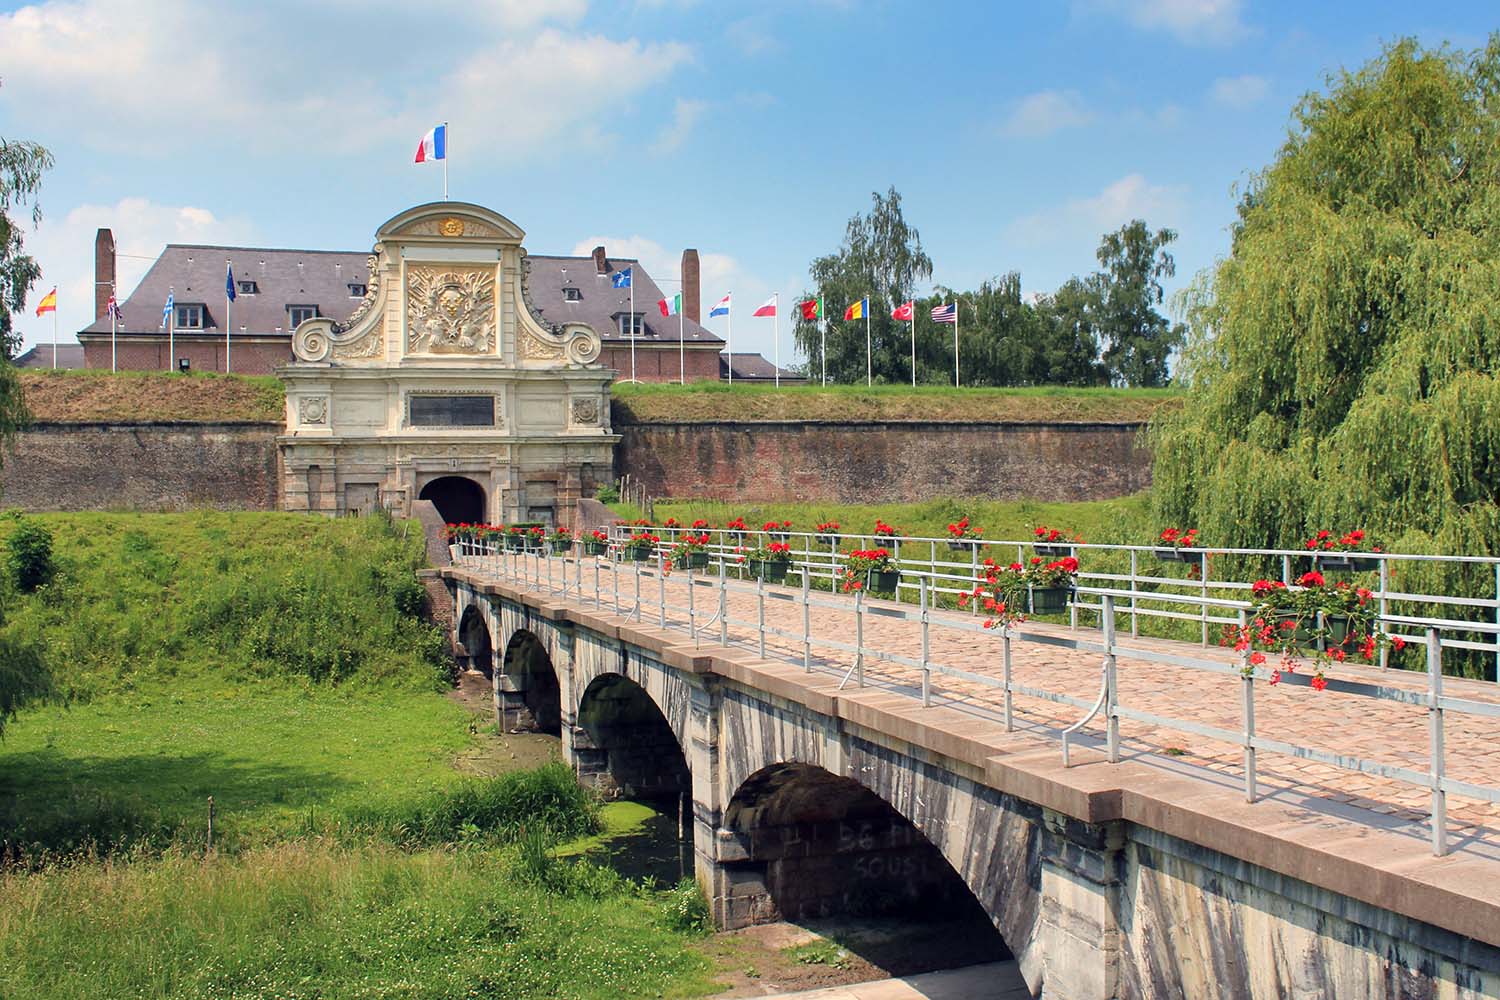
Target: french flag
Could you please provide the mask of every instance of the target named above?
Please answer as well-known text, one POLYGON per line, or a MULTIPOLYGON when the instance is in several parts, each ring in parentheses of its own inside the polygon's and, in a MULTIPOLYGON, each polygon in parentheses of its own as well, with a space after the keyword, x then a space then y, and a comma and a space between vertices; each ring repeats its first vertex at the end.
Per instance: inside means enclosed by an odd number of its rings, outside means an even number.
POLYGON ((446 158, 446 123, 435 127, 422 138, 416 151, 414 162, 420 163, 432 160, 442 160, 446 158))

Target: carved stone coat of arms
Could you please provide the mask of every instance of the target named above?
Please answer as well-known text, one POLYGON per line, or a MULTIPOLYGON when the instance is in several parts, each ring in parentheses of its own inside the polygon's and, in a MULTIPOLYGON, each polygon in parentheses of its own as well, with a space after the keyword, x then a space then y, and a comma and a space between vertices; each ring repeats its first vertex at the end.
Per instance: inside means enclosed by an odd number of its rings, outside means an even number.
POLYGON ((460 271, 437 267, 411 266, 407 273, 407 314, 410 351, 414 353, 459 354, 493 354, 495 342, 495 282, 493 273, 486 271, 460 271))

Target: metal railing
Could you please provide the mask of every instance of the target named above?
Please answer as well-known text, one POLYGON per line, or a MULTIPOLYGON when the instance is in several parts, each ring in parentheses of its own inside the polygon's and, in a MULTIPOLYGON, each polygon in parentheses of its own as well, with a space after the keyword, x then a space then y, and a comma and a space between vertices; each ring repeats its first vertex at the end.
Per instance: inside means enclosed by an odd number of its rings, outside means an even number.
MULTIPOLYGON (((934 595, 954 592, 952 573, 908 569, 917 598, 915 606, 869 599, 862 590, 846 596, 812 588, 827 565, 803 552, 791 562, 797 586, 768 588, 764 580, 740 578, 737 545, 719 547, 709 571, 678 570, 686 597, 684 605, 668 602, 666 546, 659 546, 644 560, 622 560, 621 546, 613 542, 604 558, 534 549, 514 550, 483 542, 462 541, 453 545, 455 562, 537 592, 642 621, 648 613, 662 629, 682 629, 692 641, 731 645, 730 627, 752 630, 758 656, 839 673, 839 664, 816 655, 820 650, 849 656, 838 686, 866 686, 870 665, 889 664, 918 672, 919 687, 892 680, 882 686, 934 705, 934 677, 954 679, 987 687, 1000 693, 999 722, 1013 732, 1017 695, 1073 707, 1086 713, 1059 733, 1064 766, 1071 765, 1071 747, 1085 725, 1103 715, 1105 755, 1110 762, 1120 761, 1120 720, 1162 727, 1240 747, 1243 791, 1247 803, 1258 801, 1258 753, 1271 753, 1377 776, 1430 790, 1429 826, 1433 854, 1448 853, 1447 795, 1452 794, 1500 804, 1500 788, 1449 777, 1445 757, 1445 713, 1500 718, 1500 704, 1444 694, 1442 622, 1412 617, 1386 615, 1384 622, 1413 634, 1426 653, 1425 691, 1330 676, 1327 691, 1422 708, 1429 718, 1428 770, 1424 771, 1262 735, 1256 731, 1256 680, 1270 680, 1271 669, 1252 665, 1248 649, 1234 661, 1167 651, 1121 640, 1117 625, 1139 596, 1135 591, 1079 584, 1075 607, 1098 608, 1099 639, 1061 636, 1019 626, 989 629, 975 615, 936 607, 934 595), (1233 730, 1121 702, 1117 672, 1119 657, 1235 678, 1240 686, 1240 729, 1233 730), (1012 648, 1017 641, 1101 656, 1099 690, 1093 698, 1016 681, 1012 668, 1012 648), (932 628, 982 637, 976 641, 999 644, 999 677, 933 659, 930 638, 932 628), (921 636, 916 657, 874 647, 865 640, 865 624, 872 617, 915 623, 921 636), (839 637, 814 635, 811 612, 815 607, 851 615, 853 627, 839 630, 839 637), (766 621, 768 601, 800 607, 800 628, 784 629, 766 621), (757 613, 752 621, 730 616, 730 595, 753 596, 757 613), (793 655, 768 647, 768 639, 782 639, 798 652, 793 655)), ((1201 608, 1214 610, 1214 617, 1243 627, 1248 615, 1246 602, 1200 596, 1201 608)), ((961 699, 947 699, 949 708, 994 719, 993 709, 961 699)), ((1311 678, 1298 672, 1279 677, 1284 687, 1307 687, 1311 678)), ((1494 638, 1500 624, 1462 622, 1463 629, 1484 631, 1494 638)), ((979 660, 990 659, 992 647, 976 652, 979 660)))

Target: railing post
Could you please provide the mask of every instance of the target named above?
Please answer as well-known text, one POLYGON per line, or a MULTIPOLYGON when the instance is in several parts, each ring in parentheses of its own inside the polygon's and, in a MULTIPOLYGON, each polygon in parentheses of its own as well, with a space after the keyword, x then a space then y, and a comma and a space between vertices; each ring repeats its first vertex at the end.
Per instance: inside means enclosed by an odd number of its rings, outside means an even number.
POLYGON ((639 623, 641 615, 641 564, 640 560, 632 558, 632 563, 634 571, 634 604, 632 612, 632 620, 639 623))
POLYGON ((1103 595, 1103 609, 1104 642, 1106 653, 1105 667, 1106 673, 1106 694, 1107 748, 1109 763, 1119 762, 1119 718, 1116 710, 1118 702, 1117 675, 1117 659, 1114 651, 1116 631, 1114 600, 1112 595, 1103 595))
POLYGON ((855 665, 857 680, 857 686, 861 688, 864 686, 864 661, 863 638, 864 624, 863 601, 864 592, 862 588, 855 591, 856 643, 855 665))
MULTIPOLYGON (((1240 652, 1243 733, 1242 737, 1245 797, 1247 802, 1254 803, 1257 799, 1257 781, 1255 737, 1254 692, 1255 677, 1250 661, 1250 646, 1240 652)), ((1238 611, 1239 641, 1248 642, 1248 617, 1245 608, 1238 611)))
POLYGON ((659 627, 665 629, 667 624, 665 582, 665 556, 662 550, 657 550, 658 568, 659 594, 659 627))
POLYGON ((620 591, 618 579, 619 571, 619 567, 618 550, 615 551, 616 558, 611 559, 613 589, 614 593, 614 611, 616 615, 620 615, 620 591))
POLYGON ((1007 732, 1014 731, 1013 712, 1012 667, 1012 641, 1009 625, 1004 625, 1002 637, 1003 672, 1004 725, 1007 732))
POLYGON ((602 596, 600 582, 600 567, 599 558, 597 555, 593 557, 593 569, 596 610, 602 610, 602 596))
POLYGON ((1207 648, 1209 634, 1207 601, 1209 592, 1208 580, 1209 568, 1209 556, 1206 550, 1200 554, 1200 601, 1201 636, 1200 645, 1207 648))
POLYGON ((721 646, 728 647, 727 595, 726 563, 720 559, 719 568, 718 599, 718 612, 720 627, 720 638, 721 646))
POLYGON ((806 672, 811 672, 810 602, 810 580, 812 569, 810 564, 804 565, 801 592, 802 618, 802 636, 804 668, 806 672))
POLYGON ((1446 794, 1442 786, 1445 774, 1445 750, 1444 711, 1441 704, 1442 688, 1441 648, 1438 629, 1430 626, 1427 630, 1427 653, 1429 709, 1431 809, 1431 829, 1432 851, 1435 856, 1444 856, 1448 852, 1446 834, 1446 794))
POLYGON ((929 580, 924 576, 920 582, 921 661, 922 681, 921 690, 923 707, 930 707, 931 703, 930 665, 929 606, 928 600, 929 580))
POLYGON ((1130 601, 1131 633, 1134 638, 1139 635, 1137 606, 1137 599, 1136 595, 1139 589, 1138 576, 1138 558, 1139 554, 1136 549, 1130 549, 1130 574, 1131 596, 1130 601))
MULTIPOLYGON (((970 546, 971 556, 971 576, 970 583, 971 587, 979 586, 979 544, 975 543, 970 546)), ((971 617, 978 614, 979 603, 976 599, 969 601, 971 617)))
POLYGON ((758 644, 759 655, 763 660, 766 655, 765 604, 764 577, 763 571, 756 574, 757 618, 758 644))
POLYGON ((688 606, 688 619, 690 635, 696 648, 698 640, 696 626, 696 621, 694 584, 692 563, 690 558, 686 570, 688 606))
MULTIPOLYGON (((1495 583, 1496 605, 1495 617, 1497 626, 1500 626, 1500 563, 1495 564, 1495 583)), ((1495 636, 1495 680, 1500 683, 1500 631, 1496 631, 1495 636)), ((1386 561, 1381 559, 1382 569, 1382 591, 1384 591, 1384 568, 1386 561)))

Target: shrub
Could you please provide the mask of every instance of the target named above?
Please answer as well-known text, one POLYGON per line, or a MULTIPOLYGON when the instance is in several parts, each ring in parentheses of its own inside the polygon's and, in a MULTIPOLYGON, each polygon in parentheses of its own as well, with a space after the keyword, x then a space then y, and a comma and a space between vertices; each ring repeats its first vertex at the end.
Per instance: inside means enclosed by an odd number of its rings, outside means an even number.
POLYGON ((674 931, 691 934, 706 934, 714 930, 709 905, 699 884, 694 879, 684 878, 663 895, 663 913, 667 926, 674 931))
POLYGON ((620 492, 617 485, 613 483, 607 483, 599 486, 596 491, 595 498, 602 503, 611 504, 620 502, 620 492))
POLYGON ((54 574, 52 551, 52 535, 46 528, 34 521, 22 519, 6 541, 6 563, 9 579, 15 588, 24 593, 31 593, 50 582, 54 574))

